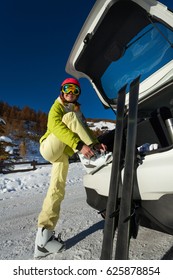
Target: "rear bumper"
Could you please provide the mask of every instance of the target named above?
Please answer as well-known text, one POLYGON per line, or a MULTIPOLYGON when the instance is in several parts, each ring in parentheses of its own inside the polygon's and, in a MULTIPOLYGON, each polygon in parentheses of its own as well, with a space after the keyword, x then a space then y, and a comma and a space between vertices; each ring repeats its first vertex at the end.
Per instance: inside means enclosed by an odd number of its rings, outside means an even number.
POLYGON ((93 208, 99 211, 101 211, 105 209, 106 209, 107 200, 107 196, 99 195, 94 189, 86 188, 85 189, 87 198, 86 200, 88 204, 89 205, 93 208))

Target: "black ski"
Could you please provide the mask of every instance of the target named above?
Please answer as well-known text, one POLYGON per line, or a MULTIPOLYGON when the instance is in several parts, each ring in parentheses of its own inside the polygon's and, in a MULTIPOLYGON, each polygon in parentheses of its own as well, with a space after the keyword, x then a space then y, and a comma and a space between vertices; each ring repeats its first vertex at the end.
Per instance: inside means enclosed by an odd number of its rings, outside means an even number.
POLYGON ((113 244, 115 229, 115 222, 116 216, 115 218, 115 213, 117 209, 117 203, 119 187, 120 173, 120 162, 122 147, 123 131, 125 103, 126 86, 125 86, 119 91, 118 95, 117 104, 117 112, 116 127, 114 140, 113 157, 110 184, 109 194, 107 203, 106 212, 104 231, 102 247, 101 258, 103 260, 108 260, 112 259, 113 244))
POLYGON ((127 260, 129 253, 130 233, 131 215, 133 187, 135 167, 136 144, 137 122, 138 103, 139 83, 139 77, 132 82, 130 86, 129 107, 128 117, 127 136, 126 148, 125 157, 125 163, 122 194, 120 208, 118 227, 118 231, 116 245, 115 259, 120 260, 127 260))

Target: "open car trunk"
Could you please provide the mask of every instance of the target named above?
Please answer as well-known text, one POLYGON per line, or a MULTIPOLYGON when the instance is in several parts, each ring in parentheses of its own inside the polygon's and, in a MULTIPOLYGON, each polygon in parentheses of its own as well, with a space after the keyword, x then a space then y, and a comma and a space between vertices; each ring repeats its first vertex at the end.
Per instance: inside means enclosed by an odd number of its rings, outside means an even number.
MULTIPOLYGON (((152 0, 111 0, 105 1, 99 0, 95 4, 80 33, 73 48, 66 66, 66 71, 77 78, 85 77, 90 81, 105 108, 110 108, 116 112, 119 93, 125 86, 126 90, 123 129, 123 140, 120 165, 121 173, 118 190, 118 201, 121 201, 124 171, 126 163, 124 158, 127 139, 130 91, 130 86, 137 77, 139 77, 137 120, 136 143, 135 157, 137 164, 134 171, 132 199, 136 214, 141 225, 171 234, 173 234, 173 114, 173 16, 172 7, 165 6, 166 0, 159 2, 152 0), (147 145, 157 144, 155 150, 139 149, 147 145)), ((94 174, 84 176, 84 184, 86 191, 88 205, 102 212, 106 209, 109 196, 111 176, 114 171, 111 163, 94 174)), ((100 141, 107 143, 110 150, 115 151, 114 138, 116 134, 112 132, 103 136, 100 141)))

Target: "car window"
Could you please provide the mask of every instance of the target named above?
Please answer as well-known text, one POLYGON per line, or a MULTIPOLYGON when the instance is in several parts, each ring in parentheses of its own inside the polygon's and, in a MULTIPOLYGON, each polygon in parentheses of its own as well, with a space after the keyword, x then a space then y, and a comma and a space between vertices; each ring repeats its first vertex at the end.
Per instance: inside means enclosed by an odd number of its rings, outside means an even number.
MULTIPOLYGON (((126 83, 128 84, 138 76, 141 75, 140 81, 142 82, 156 71, 173 59, 173 31, 169 29, 165 26, 160 23, 151 23, 135 36, 129 43, 124 51, 124 55, 118 60, 112 62, 101 77, 102 86, 108 98, 112 99, 116 97, 118 92, 126 83)), ((127 93, 129 90, 128 85, 127 87, 127 93)))

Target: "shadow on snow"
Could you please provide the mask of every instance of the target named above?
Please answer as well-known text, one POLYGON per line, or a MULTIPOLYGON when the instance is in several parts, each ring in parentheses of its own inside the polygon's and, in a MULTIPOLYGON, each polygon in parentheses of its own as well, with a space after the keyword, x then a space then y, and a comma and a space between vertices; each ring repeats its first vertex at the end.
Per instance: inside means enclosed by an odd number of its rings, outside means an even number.
POLYGON ((71 238, 67 240, 66 241, 66 249, 69 249, 75 245, 79 242, 84 239, 91 234, 99 230, 103 230, 104 226, 104 220, 101 221, 93 225, 87 229, 79 233, 71 238))

